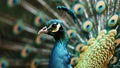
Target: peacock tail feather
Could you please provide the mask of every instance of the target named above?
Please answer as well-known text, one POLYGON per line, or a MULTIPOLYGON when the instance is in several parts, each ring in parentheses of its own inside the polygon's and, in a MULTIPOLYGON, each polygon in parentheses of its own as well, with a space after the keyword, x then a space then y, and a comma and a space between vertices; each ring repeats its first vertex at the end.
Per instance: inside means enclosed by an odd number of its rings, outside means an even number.
MULTIPOLYGON (((71 56, 70 63, 71 64, 73 68, 120 68, 120 0, 68 0, 2 0, 4 1, 0 1, 0 68, 48 68, 49 61, 52 50, 54 47, 55 39, 51 36, 46 34, 42 34, 38 35, 38 33, 39 29, 40 29, 46 25, 49 20, 59 19, 63 22, 63 26, 66 30, 66 33, 68 37, 68 40, 67 49, 71 56)), ((56 33, 57 30, 52 31, 56 33)), ((58 37, 60 37, 61 33, 58 37)), ((59 53, 63 53, 62 51, 59 53)))

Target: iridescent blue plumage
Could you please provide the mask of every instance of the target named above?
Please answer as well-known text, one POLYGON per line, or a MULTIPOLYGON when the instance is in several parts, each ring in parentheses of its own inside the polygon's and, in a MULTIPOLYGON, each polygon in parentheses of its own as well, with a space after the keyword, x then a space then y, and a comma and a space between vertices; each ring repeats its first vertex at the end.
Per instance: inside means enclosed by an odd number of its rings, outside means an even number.
POLYGON ((48 25, 55 24, 56 24, 56 23, 61 25, 60 29, 58 30, 60 31, 55 32, 54 35, 53 35, 56 40, 54 47, 52 51, 51 58, 50 56, 49 68, 72 68, 70 64, 70 56, 68 50, 67 52, 67 47, 68 37, 65 31, 65 30, 62 25, 63 24, 61 20, 59 20, 53 19, 55 20, 50 20, 48 23, 48 25), (56 37, 57 35, 57 39, 56 37))
POLYGON ((50 60, 49 67, 50 68, 72 68, 72 66, 70 64, 70 56, 68 51, 67 50, 67 40, 63 38, 64 39, 61 39, 57 41, 56 42, 53 49, 50 60))
POLYGON ((50 58, 49 64, 49 68, 72 68, 72 66, 70 64, 70 54, 67 50, 68 36, 66 32, 66 30, 63 26, 63 22, 60 20, 55 19, 48 21, 46 27, 45 27, 39 31, 41 32, 39 33, 44 32, 48 32, 46 33, 54 37, 55 39, 55 44, 52 51, 50 58))

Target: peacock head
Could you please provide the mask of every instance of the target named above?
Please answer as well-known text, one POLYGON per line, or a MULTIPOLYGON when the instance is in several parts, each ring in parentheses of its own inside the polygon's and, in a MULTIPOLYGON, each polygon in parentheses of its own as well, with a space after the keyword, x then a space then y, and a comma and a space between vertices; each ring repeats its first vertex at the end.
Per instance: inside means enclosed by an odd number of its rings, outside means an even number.
POLYGON ((63 22, 62 21, 57 19, 53 19, 53 20, 48 21, 45 27, 43 27, 40 31, 39 29, 38 35, 40 35, 42 33, 44 33, 52 36, 56 39, 54 40, 58 40, 66 38, 66 33, 65 35, 66 31, 65 28, 63 26, 63 22))

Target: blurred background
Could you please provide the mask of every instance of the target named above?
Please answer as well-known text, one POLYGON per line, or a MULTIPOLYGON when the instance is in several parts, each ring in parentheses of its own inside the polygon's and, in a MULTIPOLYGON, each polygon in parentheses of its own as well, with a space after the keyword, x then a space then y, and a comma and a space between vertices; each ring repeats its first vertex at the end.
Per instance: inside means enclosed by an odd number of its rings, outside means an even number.
MULTIPOLYGON (((79 57, 81 53, 81 49, 83 46, 88 44, 87 41, 91 38, 96 37, 101 30, 104 29, 111 27, 109 28, 116 28, 119 34, 118 35, 118 41, 116 41, 117 45, 119 45, 120 43, 120 32, 119 23, 117 23, 117 25, 115 20, 118 20, 117 22, 119 22, 119 20, 117 19, 113 20, 109 17, 112 17, 111 13, 116 14, 112 11, 116 8, 116 12, 120 10, 120 5, 119 7, 120 0, 104 0, 106 5, 104 10, 104 8, 100 13, 99 11, 95 11, 96 9, 95 5, 100 7, 101 9, 101 4, 100 6, 98 2, 102 0, 0 0, 0 68, 48 68, 49 59, 54 43, 55 42, 53 37, 45 34, 41 34, 39 37, 37 34, 38 32, 47 22, 48 21, 52 19, 59 19, 63 21, 65 23, 63 23, 67 30, 67 32, 69 39, 68 45, 68 49, 72 56, 79 57), (60 6, 65 6, 70 9, 74 10, 77 15, 78 23, 75 24, 72 19, 70 15, 65 12, 61 10, 57 10, 56 7, 62 5, 60 6), (109 19, 111 20, 114 27, 110 25, 109 27, 109 22, 106 24, 109 19), (102 28, 98 25, 100 25, 104 26, 102 28), (105 8, 106 9, 108 10, 104 12, 105 8), (115 5, 113 4, 115 1, 115 5), (113 8, 115 8, 114 9, 110 9, 113 8), (109 1, 108 3, 106 2, 109 1), (115 26, 118 25, 117 27, 115 26)), ((117 60, 115 58, 115 64, 118 61, 115 68, 120 65, 119 58, 120 50, 119 48, 115 50, 115 55, 117 55, 117 60)), ((73 61, 73 65, 77 63, 73 61)), ((111 68, 113 68, 112 65, 111 63, 111 68)), ((103 6, 104 7, 104 3, 103 6)))
MULTIPOLYGON (((61 5, 65 5, 65 2, 60 0, 0 0, 0 68, 38 68, 47 68, 50 54, 53 46, 54 41, 53 37, 51 37, 47 35, 43 35, 39 37, 37 35, 38 30, 43 27, 46 22, 51 19, 55 18, 59 18, 59 19, 64 17, 65 18, 70 17, 65 15, 67 13, 59 12, 56 8, 56 6, 61 5)), ((72 21, 71 18, 68 18, 71 22, 72 21)), ((69 0, 67 3, 71 4, 72 2, 69 3, 69 0)))

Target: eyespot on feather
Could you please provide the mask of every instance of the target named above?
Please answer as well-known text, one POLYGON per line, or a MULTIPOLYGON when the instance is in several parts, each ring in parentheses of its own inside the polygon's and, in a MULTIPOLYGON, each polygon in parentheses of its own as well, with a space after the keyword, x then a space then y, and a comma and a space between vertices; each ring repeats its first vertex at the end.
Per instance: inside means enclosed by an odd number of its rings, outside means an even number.
POLYGON ((114 57, 110 60, 110 64, 112 64, 116 63, 118 59, 117 58, 116 56, 112 56, 114 57))
POLYGON ((78 3, 76 4, 74 4, 73 8, 74 12, 78 15, 84 15, 84 12, 85 8, 82 4, 78 3))
POLYGON ((116 47, 120 46, 120 38, 119 38, 115 40, 115 47, 116 47))
POLYGON ((0 68, 7 68, 8 66, 8 61, 5 59, 0 59, 0 68))
POLYGON ((79 52, 84 52, 86 47, 85 46, 84 44, 78 44, 76 47, 76 51, 79 52))
POLYGON ((77 35, 75 34, 77 34, 75 30, 71 29, 70 29, 66 32, 68 33, 68 37, 71 39, 72 38, 76 38, 77 35))
POLYGON ((78 58, 77 57, 73 57, 72 59, 71 57, 71 63, 70 61, 71 65, 74 65, 72 66, 76 65, 78 62, 78 58))
POLYGON ((38 36, 35 38, 35 44, 40 45, 42 42, 44 38, 43 39, 42 34, 38 36))
POLYGON ((20 3, 21 0, 8 0, 8 6, 11 7, 12 7, 20 3))
POLYGON ((101 0, 102 1, 99 1, 96 3, 94 8, 97 13, 101 13, 105 11, 106 7, 107 7, 105 2, 101 0))
POLYGON ((117 25, 119 16, 116 14, 113 15, 109 18, 107 23, 109 27, 113 27, 117 25))
POLYGON ((20 33, 20 31, 21 33, 23 29, 22 25, 16 24, 15 24, 13 28, 13 33, 16 35, 20 33))
POLYGON ((36 16, 34 22, 35 26, 40 26, 41 23, 43 23, 43 19, 39 16, 36 16))
POLYGON ((33 59, 31 62, 31 68, 36 68, 39 63, 38 59, 33 59))
POLYGON ((32 49, 30 46, 26 46, 22 49, 21 54, 21 56, 24 58, 29 57, 27 56, 31 53, 32 49))
POLYGON ((92 21, 88 20, 87 20, 82 24, 83 26, 83 30, 87 32, 90 32, 92 30, 93 26, 93 25, 92 21))

